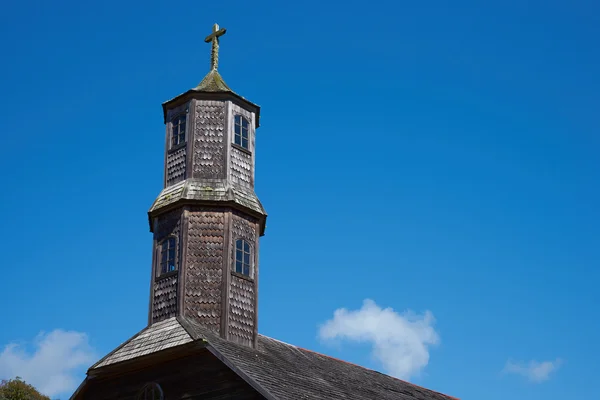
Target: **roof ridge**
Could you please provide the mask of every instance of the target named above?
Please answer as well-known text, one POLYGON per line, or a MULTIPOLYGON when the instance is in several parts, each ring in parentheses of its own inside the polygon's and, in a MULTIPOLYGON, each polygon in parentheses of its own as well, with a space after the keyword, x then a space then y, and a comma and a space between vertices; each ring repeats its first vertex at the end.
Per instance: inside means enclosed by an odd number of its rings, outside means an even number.
POLYGON ((264 338, 278 342, 292 347, 299 348, 299 346, 294 345, 269 336, 264 335, 259 333, 258 335, 263 337, 264 338))

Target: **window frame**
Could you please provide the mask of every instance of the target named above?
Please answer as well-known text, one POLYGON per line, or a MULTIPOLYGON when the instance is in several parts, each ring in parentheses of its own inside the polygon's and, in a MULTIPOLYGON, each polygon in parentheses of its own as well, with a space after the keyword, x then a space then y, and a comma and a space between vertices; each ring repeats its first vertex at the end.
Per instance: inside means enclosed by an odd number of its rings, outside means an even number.
POLYGON ((254 265, 253 248, 252 244, 244 238, 239 237, 234 241, 233 256, 233 263, 232 268, 233 272, 242 276, 249 279, 253 279, 253 269, 254 265), (244 273, 246 266, 248 273, 244 273), (248 262, 245 262, 246 254, 248 262), (238 271, 238 264, 241 267, 238 271), (238 248, 238 244, 242 245, 238 248), (240 258, 238 261, 238 255, 240 258))
POLYGON ((169 235, 160 241, 157 246, 157 278, 174 272, 178 270, 178 244, 177 237, 173 235, 169 235), (169 261, 172 260, 173 269, 169 269, 169 261), (171 249, 173 253, 173 258, 170 258, 169 253, 171 249), (163 260, 163 253, 167 254, 166 259, 163 260), (165 243, 167 244, 166 253, 164 247, 165 243), (171 242, 174 246, 170 247, 171 242), (165 270, 162 269, 164 264, 165 270))
POLYGON ((233 144, 237 147, 248 152, 251 152, 251 134, 252 130, 251 123, 250 119, 240 113, 235 113, 233 121, 233 144), (245 139, 247 147, 243 145, 245 139), (244 139, 244 130, 245 129, 246 136, 244 139), (246 123, 246 127, 244 129, 244 122, 246 123), (237 131, 239 126, 239 134, 237 131), (238 117, 240 122, 238 124, 238 117), (239 144, 238 141, 238 136, 239 138, 239 144))
POLYGON ((135 400, 155 400, 154 395, 156 390, 158 393, 159 400, 164 400, 164 393, 160 385, 154 382, 152 382, 144 385, 140 391, 138 393, 135 400), (151 389, 151 396, 153 396, 149 399, 147 397, 147 391, 151 389))
POLYGON ((169 150, 177 149, 184 146, 187 142, 187 132, 188 128, 187 113, 185 112, 181 112, 176 114, 171 118, 170 122, 169 145, 169 150), (176 136, 174 134, 175 124, 174 126, 175 121, 178 121, 177 126, 178 131, 176 136), (181 120, 184 124, 183 133, 181 130, 181 120), (175 143, 175 136, 177 139, 177 143, 175 143))

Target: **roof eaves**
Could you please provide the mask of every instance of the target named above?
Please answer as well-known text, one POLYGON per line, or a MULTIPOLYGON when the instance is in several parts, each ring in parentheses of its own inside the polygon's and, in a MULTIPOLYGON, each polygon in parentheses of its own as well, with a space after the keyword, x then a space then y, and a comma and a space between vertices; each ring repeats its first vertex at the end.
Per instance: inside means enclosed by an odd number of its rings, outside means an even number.
POLYGON ((73 400, 76 399, 79 394, 82 393, 89 379, 87 376, 84 379, 75 391, 70 397, 69 400, 73 400))
POLYGON ((162 103, 164 124, 167 122, 167 110, 170 105, 177 104, 180 99, 194 98, 194 94, 213 97, 218 100, 227 100, 228 97, 236 99, 247 105, 256 109, 256 128, 260 127, 260 106, 257 104, 232 91, 223 91, 213 92, 196 90, 196 88, 192 88, 187 91, 176 96, 162 103))
POLYGON ((127 340, 122 343, 117 347, 113 350, 107 354, 94 364, 88 369, 88 372, 96 368, 108 358, 112 355, 119 351, 122 348, 141 334, 146 331, 149 327, 150 326, 146 326, 146 327, 135 334, 127 340))

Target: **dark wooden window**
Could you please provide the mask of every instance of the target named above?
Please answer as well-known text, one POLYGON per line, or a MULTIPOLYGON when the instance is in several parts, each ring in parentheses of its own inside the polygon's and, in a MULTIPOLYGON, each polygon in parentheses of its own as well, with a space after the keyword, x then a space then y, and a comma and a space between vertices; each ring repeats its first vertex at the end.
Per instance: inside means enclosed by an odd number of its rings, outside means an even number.
POLYGON ((185 142, 186 138, 186 114, 175 117, 172 121, 171 149, 176 146, 185 142))
POLYGON ((163 400, 164 396, 161 388, 158 384, 154 383, 146 384, 143 389, 139 393, 136 400, 163 400))
POLYGON ((242 239, 237 239, 235 246, 235 271, 244 275, 250 276, 251 270, 251 248, 250 244, 246 241, 242 239))
POLYGON ((244 117, 240 115, 236 115, 234 118, 234 143, 246 149, 249 149, 249 121, 244 117))
POLYGON ((174 237, 170 237, 161 242, 160 249, 160 270, 162 274, 176 270, 176 240, 174 237))

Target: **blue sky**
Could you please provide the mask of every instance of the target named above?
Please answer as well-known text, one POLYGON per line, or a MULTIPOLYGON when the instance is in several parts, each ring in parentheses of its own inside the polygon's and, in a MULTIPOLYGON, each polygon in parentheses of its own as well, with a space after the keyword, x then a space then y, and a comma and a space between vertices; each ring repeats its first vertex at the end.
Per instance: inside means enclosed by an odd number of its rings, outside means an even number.
POLYGON ((0 379, 17 372, 52 395, 66 399, 89 365, 142 328, 147 321, 151 244, 146 212, 161 188, 164 138, 161 103, 196 85, 209 69, 209 46, 202 41, 215 21, 229 30, 221 41, 220 72, 232 89, 263 107, 258 133, 256 190, 269 214, 266 236, 261 240, 260 332, 278 339, 389 373, 404 374, 412 382, 464 399, 556 399, 588 397, 600 366, 599 221, 600 71, 600 11, 593 1, 383 1, 331 3, 309 0, 302 2, 109 2, 67 2, 4 3, 0 35, 0 154, 3 256, 0 301, 4 305, 0 334, 0 379), (380 353, 405 355, 403 364, 381 358, 380 353))

